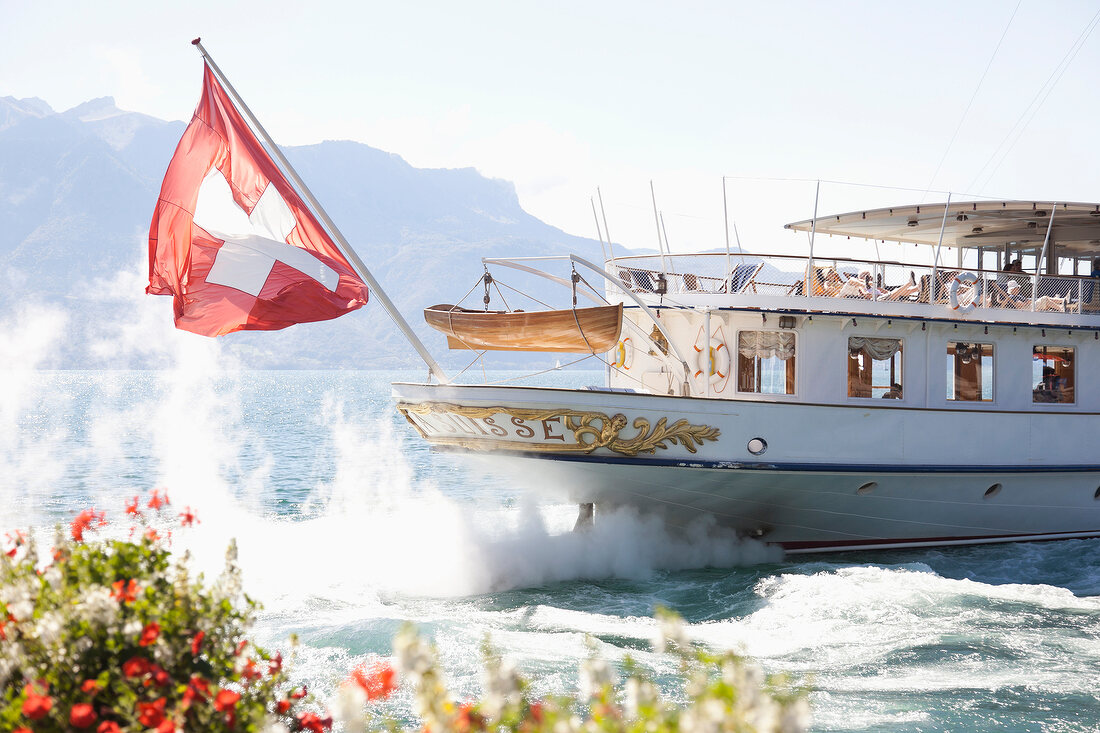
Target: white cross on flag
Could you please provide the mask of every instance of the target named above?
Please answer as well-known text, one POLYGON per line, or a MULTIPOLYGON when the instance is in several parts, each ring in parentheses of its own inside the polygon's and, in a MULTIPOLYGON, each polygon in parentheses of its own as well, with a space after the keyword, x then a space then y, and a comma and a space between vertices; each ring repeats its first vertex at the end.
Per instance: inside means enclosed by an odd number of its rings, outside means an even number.
POLYGON ((150 229, 149 246, 150 281, 147 294, 173 295, 176 327, 203 335, 214 336, 247 329, 274 330, 298 323, 330 319, 361 307, 367 300, 367 288, 268 155, 207 67, 202 98, 169 164, 150 229))

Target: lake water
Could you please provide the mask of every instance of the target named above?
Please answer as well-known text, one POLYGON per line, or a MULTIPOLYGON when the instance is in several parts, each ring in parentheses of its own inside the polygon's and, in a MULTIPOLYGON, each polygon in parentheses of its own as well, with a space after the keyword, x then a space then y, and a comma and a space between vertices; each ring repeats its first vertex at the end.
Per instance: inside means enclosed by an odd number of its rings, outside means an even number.
MULTIPOLYGON (((788 671, 811 686, 814 731, 1100 731, 1100 540, 784 558, 752 548, 670 535, 651 519, 627 515, 600 518, 590 533, 570 533, 577 509, 530 496, 524 486, 488 476, 475 464, 427 450, 392 408, 388 386, 393 379, 423 378, 422 372, 224 372, 215 360, 199 358, 172 371, 6 372, 0 407, 0 529, 29 525, 43 532, 90 504, 119 517, 125 497, 166 486, 177 509, 193 506, 203 524, 174 536, 174 549, 191 549, 200 568, 216 573, 229 538, 238 538, 247 590, 265 604, 258 631, 261 643, 283 648, 290 632, 302 638, 293 673, 321 695, 329 694, 353 665, 374 655, 387 655, 392 635, 406 619, 415 622, 436 639, 453 690, 462 698, 478 691, 479 642, 486 633, 533 678, 536 693, 574 690, 577 664, 586 655, 585 636, 591 634, 607 657, 629 653, 661 674, 672 668, 648 651, 654 605, 668 605, 687 617, 693 637, 713 646, 740 649, 771 671, 788 671)), ((602 382, 601 374, 570 372, 554 377, 559 385, 580 385, 602 382)), ((400 696, 390 704, 399 715, 409 703, 400 696)))

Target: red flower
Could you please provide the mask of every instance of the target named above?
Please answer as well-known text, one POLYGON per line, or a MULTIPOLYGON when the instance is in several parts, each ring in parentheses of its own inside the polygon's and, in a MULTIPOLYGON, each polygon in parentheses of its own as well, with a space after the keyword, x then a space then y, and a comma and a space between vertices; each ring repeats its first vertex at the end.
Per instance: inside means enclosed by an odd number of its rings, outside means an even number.
POLYGON ((204 701, 210 697, 211 693, 209 685, 201 676, 196 675, 191 677, 189 684, 183 695, 183 708, 188 708, 194 700, 204 701))
POLYGON ((543 718, 543 704, 539 700, 530 704, 529 711, 532 720, 537 723, 541 723, 543 718))
POLYGON ((136 599, 140 588, 133 579, 126 581, 122 580, 116 581, 112 584, 112 597, 117 599, 121 603, 132 602, 136 599))
POLYGON ((240 694, 229 690, 224 689, 219 691, 215 697, 213 704, 215 710, 221 712, 232 709, 241 698, 240 694))
POLYGON ((281 671, 282 667, 282 659, 281 652, 277 652, 275 656, 268 660, 268 671, 269 675, 274 675, 281 671))
POLYGON ((246 680, 252 680, 262 678, 262 672, 257 667, 256 662, 252 659, 248 659, 241 670, 242 677, 246 680))
POLYGON ((179 514, 181 522, 181 526, 191 527, 195 523, 202 523, 197 518, 196 514, 193 511, 189 505, 183 513, 179 514))
POLYGON ((197 656, 199 655, 202 643, 205 636, 205 632, 200 630, 193 638, 191 642, 191 648, 193 656, 197 656))
POLYGON ((79 703, 72 706, 70 713, 69 720, 70 724, 76 728, 87 728, 94 724, 97 717, 91 705, 86 703, 79 703))
POLYGON ((352 671, 348 682, 359 686, 366 695, 368 700, 385 699, 397 688, 394 669, 387 663, 379 662, 369 666, 361 665, 352 671))
POLYGON ((100 688, 98 681, 94 679, 86 679, 81 686, 81 690, 85 693, 94 695, 100 688))
POLYGON ((166 719, 158 725, 156 729, 157 733, 175 733, 177 729, 173 721, 166 719))
POLYGON ((239 656, 244 650, 248 643, 247 640, 241 640, 238 644, 234 652, 234 656, 239 656))
POLYGON ((288 697, 296 700, 304 698, 308 694, 307 690, 307 686, 303 685, 300 691, 296 692, 291 692, 288 697))
POLYGON ((158 510, 162 507, 170 504, 166 488, 162 496, 159 489, 154 489, 147 506, 152 509, 158 510))
POLYGON ((18 728, 14 729, 13 733, 33 733, 30 728, 23 727, 18 728))
POLYGON ((299 725, 302 730, 307 730, 313 733, 320 733, 331 728, 332 722, 331 717, 322 718, 316 714, 311 712, 306 712, 298 715, 297 720, 299 725))
MULTIPOLYGON (((161 687, 167 686, 170 682, 170 676, 166 671, 155 663, 150 663, 150 673, 152 677, 152 682, 161 687)), ((149 686, 150 682, 146 681, 146 686, 149 686)))
POLYGON ((131 502, 126 504, 125 513, 130 516, 141 517, 142 513, 138 508, 139 500, 139 496, 134 496, 131 502))
POLYGON ((155 529, 150 528, 144 533, 144 537, 151 542, 156 542, 161 538, 155 529))
POLYGON ((292 704, 289 700, 284 699, 277 702, 276 707, 278 714, 286 714, 290 708, 292 704))
POLYGON ((139 646, 149 646, 155 643, 160 633, 160 624, 154 621, 145 626, 142 632, 139 642, 139 646))
POLYGON ((106 525, 105 513, 101 512, 97 513, 94 508, 82 510, 71 523, 71 533, 74 540, 78 542, 83 541, 83 533, 87 530, 92 528, 94 523, 98 521, 97 527, 106 525))
POLYGON ((96 733, 121 733, 121 729, 117 723, 112 721, 104 721, 96 728, 96 733))
POLYGON ((123 674, 127 677, 140 677, 150 673, 150 664, 148 660, 140 657, 134 657, 123 664, 122 668, 123 674))
MULTIPOLYGON (((37 720, 47 715, 52 708, 53 704, 52 700, 48 695, 38 694, 35 690, 34 685, 29 684, 24 687, 24 691, 26 698, 22 705, 22 713, 32 720, 37 720)), ((43 691, 45 692, 47 688, 43 682, 43 691)))
POLYGON ((473 703, 468 702, 460 705, 455 722, 455 729, 461 733, 466 733, 474 728, 479 729, 483 729, 483 718, 479 714, 475 712, 473 703))
POLYGON ((163 697, 151 703, 143 702, 136 703, 139 714, 138 722, 145 727, 157 727, 164 719, 164 713, 167 700, 163 697))

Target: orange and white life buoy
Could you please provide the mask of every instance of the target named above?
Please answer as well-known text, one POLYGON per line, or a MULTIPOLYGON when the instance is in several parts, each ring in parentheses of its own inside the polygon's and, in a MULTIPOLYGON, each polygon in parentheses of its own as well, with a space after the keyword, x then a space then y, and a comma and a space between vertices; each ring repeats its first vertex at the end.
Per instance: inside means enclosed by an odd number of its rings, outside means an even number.
POLYGON ((696 379, 709 379, 712 391, 720 393, 725 389, 730 374, 731 362, 731 355, 723 337, 722 327, 719 327, 705 344, 701 327, 695 343, 693 347, 696 353, 696 368, 692 375, 696 379))
POLYGON ((964 272, 953 277, 948 288, 948 298, 951 310, 966 313, 972 310, 976 307, 976 297, 972 297, 971 302, 964 306, 960 306, 958 292, 961 284, 965 284, 972 287, 978 278, 974 273, 968 272, 964 272))
POLYGON ((612 363, 612 367, 629 370, 633 362, 633 348, 630 336, 619 341, 614 351, 615 357, 612 363))

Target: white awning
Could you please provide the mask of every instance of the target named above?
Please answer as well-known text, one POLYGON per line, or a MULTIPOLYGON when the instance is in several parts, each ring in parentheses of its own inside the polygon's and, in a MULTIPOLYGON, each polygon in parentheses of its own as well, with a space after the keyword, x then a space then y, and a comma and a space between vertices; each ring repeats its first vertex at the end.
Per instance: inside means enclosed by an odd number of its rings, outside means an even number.
MULTIPOLYGON (((943 224, 943 246, 999 248, 1007 245, 1014 250, 1039 248, 1043 245, 1052 211, 1055 210, 1050 240, 1058 245, 1060 256, 1100 256, 1100 204, 1064 202, 992 201, 951 202, 944 225, 945 203, 895 207, 818 217, 816 223, 816 233, 877 240, 937 245, 943 224)), ((788 230, 810 231, 816 221, 812 219, 785 225, 788 230)))

